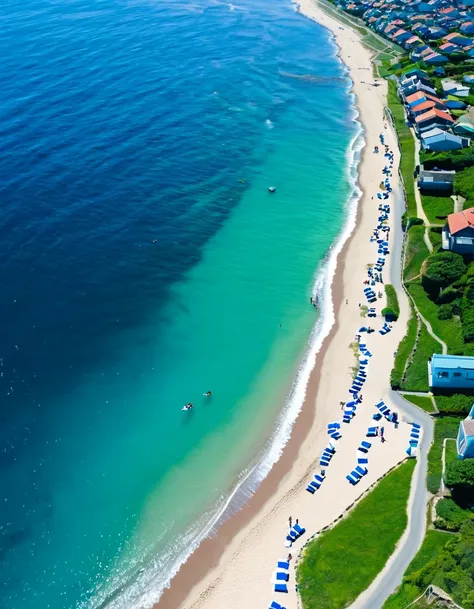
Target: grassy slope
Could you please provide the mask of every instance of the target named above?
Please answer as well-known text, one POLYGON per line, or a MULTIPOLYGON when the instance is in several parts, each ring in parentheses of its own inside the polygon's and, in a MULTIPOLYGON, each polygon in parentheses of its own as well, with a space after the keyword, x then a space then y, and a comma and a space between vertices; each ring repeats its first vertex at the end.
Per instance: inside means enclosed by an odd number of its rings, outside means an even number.
MULTIPOLYGON (((455 318, 448 320, 440 320, 437 318, 438 306, 430 300, 419 282, 409 283, 408 289, 410 293, 414 298, 417 306, 422 316, 429 321, 436 335, 440 337, 447 344, 449 354, 457 350, 462 351, 464 343, 462 335, 462 329, 459 319, 455 318)), ((439 345, 439 353, 441 353, 441 346, 439 345)))
POLYGON ((418 323, 416 315, 414 313, 413 308, 410 301, 410 312, 411 310, 410 318, 407 325, 407 330, 404 337, 401 341, 398 348, 396 358, 395 356, 394 368, 391 375, 392 379, 396 380, 400 383, 408 359, 413 349, 415 343, 417 332, 418 323))
POLYGON ((431 337, 423 323, 421 330, 417 346, 411 363, 407 370, 405 381, 402 385, 402 389, 410 391, 429 391, 428 376, 428 368, 427 364, 428 360, 435 352, 439 352, 439 343, 431 337))
POLYGON ((341 609, 353 601, 362 591, 366 589, 381 570, 394 549, 407 524, 406 508, 415 460, 409 460, 385 477, 372 492, 367 495, 354 509, 348 517, 308 545, 297 572, 298 586, 305 609, 341 609))
POLYGON ((404 398, 428 413, 436 412, 433 405, 431 398, 427 397, 412 395, 405 395, 404 398))
POLYGON ((437 224, 442 224, 446 221, 446 216, 454 211, 454 201, 449 197, 440 197, 426 196, 426 195, 422 197, 423 208, 430 223, 437 224))
POLYGON ((424 240, 425 227, 422 225, 415 225, 410 228, 407 235, 407 240, 405 254, 405 266, 403 274, 403 278, 405 282, 412 280, 418 276, 423 262, 428 257, 429 252, 424 240))
POLYGON ((393 117, 398 136, 401 152, 400 172, 403 178, 407 201, 407 211, 409 216, 416 216, 416 202, 414 192, 414 179, 413 175, 414 169, 415 144, 410 130, 405 123, 405 115, 403 106, 397 96, 396 85, 393 81, 388 81, 388 89, 387 104, 393 117))
POLYGON ((434 440, 428 455, 428 467, 427 484, 428 490, 432 493, 436 493, 439 489, 442 472, 442 460, 441 462, 443 440, 448 437, 453 438, 457 436, 460 418, 454 417, 440 417, 435 419, 434 440))
MULTIPOLYGON (((405 576, 417 571, 429 563, 439 552, 451 538, 451 534, 440 531, 428 530, 422 545, 419 551, 407 569, 405 576)), ((396 592, 389 597, 383 606, 383 609, 403 609, 422 593, 417 587, 404 582, 396 592)))

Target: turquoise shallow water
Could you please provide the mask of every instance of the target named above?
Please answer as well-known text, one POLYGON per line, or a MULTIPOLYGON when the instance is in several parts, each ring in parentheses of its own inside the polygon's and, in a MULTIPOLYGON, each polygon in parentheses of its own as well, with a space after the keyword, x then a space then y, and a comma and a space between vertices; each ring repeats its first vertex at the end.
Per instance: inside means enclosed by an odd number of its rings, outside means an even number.
POLYGON ((290 3, 245 2, 238 6, 204 0, 192 4, 77 0, 67 3, 11 0, 0 9, 3 31, 0 41, 7 79, 0 111, 3 132, 0 147, 4 210, 0 227, 3 251, 1 264, 5 287, 0 303, 4 318, 10 320, 1 339, 1 481, 5 496, 0 508, 2 576, 0 605, 10 609, 84 607, 149 607, 178 565, 220 511, 241 476, 264 457, 264 446, 273 452, 252 478, 251 491, 286 438, 284 431, 271 447, 269 441, 303 358, 317 316, 308 302, 318 269, 347 218, 347 202, 352 187, 346 173, 348 147, 356 132, 345 74, 326 31, 296 14, 290 3), (179 410, 189 400, 196 406, 189 414, 179 410), (272 196, 266 190, 271 183, 278 189, 272 196), (211 388, 212 399, 201 396, 211 388))

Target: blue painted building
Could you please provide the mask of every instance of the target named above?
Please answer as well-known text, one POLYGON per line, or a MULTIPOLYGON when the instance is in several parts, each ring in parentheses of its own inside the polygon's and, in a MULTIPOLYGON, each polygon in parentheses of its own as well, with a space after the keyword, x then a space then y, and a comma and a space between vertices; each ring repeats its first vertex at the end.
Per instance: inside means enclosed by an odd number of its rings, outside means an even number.
POLYGON ((460 423, 457 438, 457 451, 459 459, 474 458, 474 406, 473 406, 468 416, 460 423))
POLYGON ((449 355, 434 354, 428 362, 429 388, 450 389, 474 389, 474 357, 449 355))

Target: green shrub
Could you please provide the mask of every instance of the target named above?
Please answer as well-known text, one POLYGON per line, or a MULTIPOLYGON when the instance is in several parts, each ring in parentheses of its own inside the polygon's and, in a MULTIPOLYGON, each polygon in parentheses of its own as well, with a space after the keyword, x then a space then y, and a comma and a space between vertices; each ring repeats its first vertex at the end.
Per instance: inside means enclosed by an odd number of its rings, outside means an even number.
POLYGON ((455 194, 461 195, 468 200, 472 200, 474 197, 474 167, 469 167, 457 172, 454 179, 454 190, 455 194))
POLYGON ((450 286, 442 291, 437 299, 438 304, 450 303, 462 296, 462 292, 459 290, 457 290, 450 286))
POLYGON ((445 478, 446 485, 450 487, 462 487, 467 486, 471 487, 474 486, 474 459, 466 459, 462 460, 449 462, 446 467, 445 478))
POLYGON ((387 307, 381 312, 385 317, 389 316, 391 319, 396 320, 398 319, 400 312, 397 292, 394 287, 390 284, 385 284, 385 290, 387 301, 387 307))
POLYGON ((443 498, 436 503, 436 513, 438 517, 434 524, 438 528, 439 528, 451 531, 458 531, 463 523, 467 520, 471 518, 470 512, 461 508, 456 502, 449 498, 443 498))
POLYGON ((449 396, 443 395, 437 395, 435 399, 437 407, 440 413, 455 414, 468 414, 474 402, 474 396, 466 394, 454 394, 449 396))
POLYGON ((382 310, 382 314, 386 319, 386 321, 396 321, 398 318, 398 316, 394 309, 390 307, 386 307, 382 310))
POLYGON ((424 289, 429 293, 439 295, 440 290, 445 288, 458 279, 466 272, 466 266, 462 256, 453 252, 447 251, 434 254, 428 257, 425 271, 422 276, 422 284, 424 289))
POLYGON ((424 166, 425 169, 432 169, 436 167, 440 169, 453 169, 457 171, 460 171, 466 167, 474 166, 474 147, 469 147, 456 151, 449 151, 436 153, 432 153, 424 151, 420 152, 420 161, 424 166))
POLYGON ((452 318, 453 316, 453 310, 451 305, 449 304, 442 304, 439 308, 437 314, 438 319, 443 320, 447 320, 452 318))
POLYGON ((416 217, 408 217, 407 222, 407 229, 411 228, 412 226, 423 225, 424 225, 424 223, 423 219, 416 217))

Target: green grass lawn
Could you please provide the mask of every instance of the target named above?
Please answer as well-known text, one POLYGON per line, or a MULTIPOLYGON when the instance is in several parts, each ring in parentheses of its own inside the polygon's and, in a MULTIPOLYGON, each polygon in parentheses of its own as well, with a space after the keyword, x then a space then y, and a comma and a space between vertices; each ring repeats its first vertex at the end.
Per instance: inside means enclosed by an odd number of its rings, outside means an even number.
POLYGON ((448 440, 446 443, 445 461, 447 466, 449 462, 457 460, 458 455, 456 441, 454 440, 448 440))
POLYGON ((437 417, 435 421, 434 440, 432 445, 428 454, 428 463, 427 486, 429 491, 434 494, 439 490, 442 472, 442 446, 444 438, 456 438, 461 418, 457 417, 437 417))
MULTIPOLYGON (((462 328, 459 319, 454 317, 449 320, 439 320, 437 316, 439 306, 429 299, 425 291, 419 282, 412 282, 407 287, 409 292, 413 297, 422 316, 429 321, 436 335, 438 336, 447 344, 449 353, 458 352, 462 352, 464 345, 462 333, 462 328)), ((439 350, 436 352, 441 353, 441 345, 438 345, 439 350)))
POLYGON ((426 412, 430 414, 437 411, 434 409, 432 400, 428 397, 412 395, 404 395, 403 397, 426 412))
POLYGON ((422 324, 418 343, 411 362, 407 369, 405 379, 402 385, 402 389, 410 391, 428 391, 429 387, 428 380, 428 368, 427 364, 428 360, 435 352, 439 352, 439 344, 428 332, 424 324, 422 324))
POLYGON ((396 84, 392 81, 388 81, 388 89, 387 104, 393 117, 401 150, 400 172, 403 179, 406 195, 408 216, 416 216, 416 202, 414 192, 415 145, 411 132, 405 121, 405 115, 403 106, 398 97, 396 89, 396 84))
POLYGON ((430 223, 440 224, 444 222, 448 214, 453 213, 454 209, 454 201, 449 197, 436 197, 423 195, 422 200, 423 208, 430 223))
MULTIPOLYGON (((422 545, 420 549, 415 557, 408 567, 405 573, 405 577, 421 569, 437 556, 440 551, 453 536, 443 531, 428 530, 422 545)), ((384 604, 382 609, 404 609, 424 591, 417 587, 404 581, 396 592, 390 596, 384 604)))
POLYGON ((332 529, 308 544, 297 570, 297 581, 304 609, 342 609, 351 603, 366 589, 381 570, 392 553, 407 524, 407 516, 406 509, 415 460, 409 460, 385 477, 354 509, 351 514, 332 529))
POLYGON ((411 314, 407 326, 406 334, 399 344, 393 367, 391 374, 391 384, 392 388, 396 389, 400 388, 407 360, 412 352, 416 339, 418 325, 418 321, 411 303, 410 301, 410 308, 411 314))
POLYGON ((398 319, 400 312, 398 297, 397 293, 394 287, 390 284, 385 284, 385 292, 387 301, 386 302, 386 308, 391 310, 394 314, 397 319, 398 319))
POLYGON ((422 264, 429 254, 429 252, 424 240, 425 226, 423 225, 415 225, 408 230, 405 253, 405 266, 403 276, 405 282, 412 280, 419 275, 422 264))

